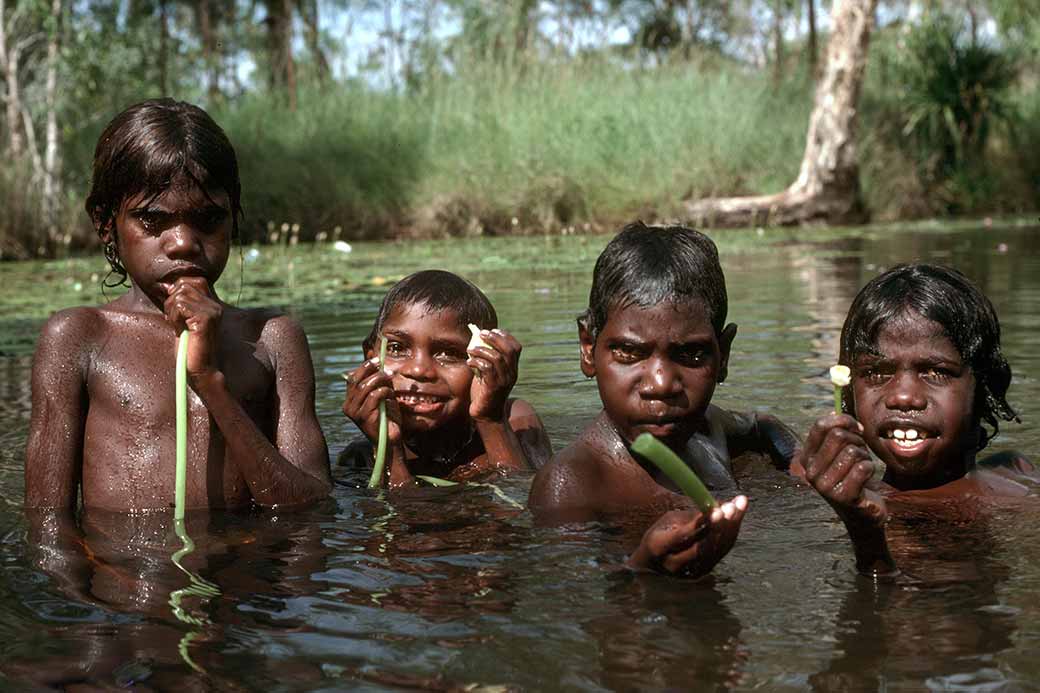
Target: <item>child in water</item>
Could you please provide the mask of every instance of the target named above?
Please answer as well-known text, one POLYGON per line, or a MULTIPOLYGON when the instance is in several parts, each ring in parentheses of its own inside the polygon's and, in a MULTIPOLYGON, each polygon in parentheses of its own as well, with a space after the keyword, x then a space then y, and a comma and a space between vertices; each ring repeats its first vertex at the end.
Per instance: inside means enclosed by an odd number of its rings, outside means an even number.
POLYGON ((551 454, 551 447, 539 417, 527 402, 508 397, 517 379, 521 344, 508 333, 497 328, 497 314, 487 297, 472 283, 447 271, 427 270, 412 274, 394 285, 384 297, 372 330, 362 344, 367 361, 349 374, 343 411, 367 438, 348 447, 340 456, 341 462, 371 467, 378 434, 379 402, 388 403, 388 444, 385 480, 392 489, 413 484, 418 474, 459 481, 496 471, 502 473, 539 467, 551 454), (380 370, 378 355, 381 337, 387 338, 385 367, 380 370), (478 327, 483 345, 471 344, 470 323, 478 327))
POLYGON ((839 363, 851 368, 851 383, 843 389, 843 414, 832 413, 819 419, 811 428, 794 468, 803 470, 805 479, 830 503, 845 524, 853 544, 858 570, 866 574, 894 573, 895 565, 889 552, 885 530, 888 513, 884 497, 901 491, 916 499, 1027 495, 1027 482, 1038 481, 1034 466, 1017 453, 1003 453, 978 461, 977 455, 997 433, 1000 420, 1018 420, 1006 397, 1012 372, 1001 351, 999 323, 993 306, 981 291, 956 270, 925 264, 897 266, 867 283, 852 303, 842 329, 839 363), (883 468, 882 484, 868 483, 883 468), (871 452, 884 464, 874 462, 871 452))
POLYGON ((797 436, 771 416, 728 412, 710 404, 716 385, 725 379, 736 325, 726 324, 727 300, 725 281, 715 245, 707 236, 685 227, 647 227, 639 221, 624 228, 606 247, 595 264, 588 309, 578 321, 582 373, 596 380, 604 410, 574 441, 538 473, 531 488, 530 505, 539 516, 555 521, 582 521, 633 511, 683 509, 663 515, 646 533, 629 563, 634 569, 661 568, 668 572, 694 576, 706 574, 727 553, 735 541, 748 501, 740 495, 703 517, 653 465, 633 453, 629 446, 640 433, 649 432, 676 452, 714 492, 737 490, 729 459, 752 450, 770 455, 784 469, 798 446, 797 436))
POLYGON ((179 332, 188 329, 189 439, 186 492, 187 508, 224 508, 305 504, 326 495, 331 488, 326 445, 315 415, 313 371, 305 335, 292 318, 268 309, 243 310, 222 302, 214 287, 225 266, 241 212, 239 175, 235 153, 225 134, 202 108, 163 98, 135 104, 114 118, 99 138, 94 158, 92 188, 85 203, 113 273, 130 284, 128 293, 100 307, 76 307, 55 313, 43 327, 32 370, 32 411, 25 466, 25 501, 27 509, 75 510, 81 494, 83 507, 122 511, 168 508, 173 504, 175 464, 174 365, 179 332))

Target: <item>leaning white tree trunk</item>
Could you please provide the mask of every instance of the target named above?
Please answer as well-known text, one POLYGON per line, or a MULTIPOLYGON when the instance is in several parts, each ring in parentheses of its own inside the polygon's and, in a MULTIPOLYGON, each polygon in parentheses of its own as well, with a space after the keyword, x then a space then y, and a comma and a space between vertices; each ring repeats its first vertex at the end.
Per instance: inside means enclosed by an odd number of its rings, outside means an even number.
POLYGON ((15 38, 9 30, 9 26, 13 24, 13 20, 8 24, 5 0, 0 0, 0 69, 3 73, 5 88, 4 98, 7 127, 7 149, 11 159, 16 160, 22 156, 23 150, 23 143, 20 126, 20 89, 18 83, 18 69, 19 55, 13 42, 15 38))
POLYGON ((710 226, 760 225, 783 225, 815 222, 846 223, 866 220, 866 214, 861 195, 855 134, 858 102, 867 62, 869 42, 877 0, 835 0, 832 9, 831 33, 823 76, 818 84, 799 176, 789 188, 778 194, 761 196, 707 199, 689 203, 686 211, 695 224, 710 226))
POLYGON ((46 111, 45 144, 43 163, 43 186, 42 207, 43 217, 46 221, 48 238, 52 242, 56 242, 58 235, 58 211, 60 207, 61 185, 61 168, 60 147, 57 119, 58 104, 57 99, 58 55, 61 30, 62 0, 52 0, 51 5, 52 20, 53 24, 47 44, 45 93, 46 111))

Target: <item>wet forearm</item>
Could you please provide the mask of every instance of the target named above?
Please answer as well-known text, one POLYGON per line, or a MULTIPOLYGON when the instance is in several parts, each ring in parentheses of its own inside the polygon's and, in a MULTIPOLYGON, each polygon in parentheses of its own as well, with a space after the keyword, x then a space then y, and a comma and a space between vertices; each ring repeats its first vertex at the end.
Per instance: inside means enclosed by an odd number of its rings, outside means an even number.
POLYGON ((861 574, 873 577, 895 574, 898 570, 889 550, 886 534, 884 527, 852 521, 844 521, 852 542, 856 561, 857 571, 861 574))
POLYGON ((228 390, 222 373, 218 373, 192 383, 192 387, 203 401, 227 443, 231 456, 241 468, 255 502, 263 506, 303 504, 325 496, 331 491, 331 483, 327 476, 321 477, 310 474, 288 460, 264 434, 228 390))
POLYGON ((28 527, 26 542, 33 565, 48 574, 65 594, 86 602, 95 601, 87 594, 92 569, 84 548, 83 536, 72 511, 68 509, 55 509, 25 508, 28 527))
POLYGON ((530 468, 519 441, 507 421, 475 421, 477 431, 483 442, 489 465, 498 469, 516 470, 530 468))

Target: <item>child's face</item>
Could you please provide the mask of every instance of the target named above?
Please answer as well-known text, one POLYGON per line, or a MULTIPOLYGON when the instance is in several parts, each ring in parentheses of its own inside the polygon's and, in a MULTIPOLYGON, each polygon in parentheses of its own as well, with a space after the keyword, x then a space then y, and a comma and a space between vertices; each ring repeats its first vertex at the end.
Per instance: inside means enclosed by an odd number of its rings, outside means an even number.
POLYGON ((581 329, 582 371, 587 377, 595 377, 604 409, 621 436, 630 442, 644 431, 675 445, 682 445, 700 426, 717 383, 724 379, 731 345, 737 326, 730 324, 717 336, 702 302, 692 301, 681 304, 666 302, 650 307, 631 306, 611 311, 606 323, 593 344, 587 332, 581 329))
POLYGON ((469 415, 470 391, 473 375, 467 364, 467 349, 470 333, 460 322, 455 311, 447 310, 430 311, 425 304, 396 305, 383 325, 382 332, 387 339, 386 368, 392 375, 395 397, 401 411, 403 428, 406 432, 421 433, 464 422, 469 415))
POLYGON ((855 413, 864 428, 864 438, 869 446, 887 465, 886 479, 899 488, 930 488, 963 476, 976 451, 979 429, 973 411, 975 379, 971 370, 938 324, 915 313, 909 313, 887 323, 879 333, 877 344, 880 356, 865 354, 857 357, 853 366, 853 390, 855 413))
POLYGON ((233 223, 228 195, 224 190, 211 190, 206 194, 196 186, 174 185, 153 201, 143 194, 128 198, 123 204, 116 219, 119 256, 134 284, 154 300, 163 301, 177 279, 182 276, 201 276, 206 278, 211 286, 218 279, 226 264, 229 254, 233 223))

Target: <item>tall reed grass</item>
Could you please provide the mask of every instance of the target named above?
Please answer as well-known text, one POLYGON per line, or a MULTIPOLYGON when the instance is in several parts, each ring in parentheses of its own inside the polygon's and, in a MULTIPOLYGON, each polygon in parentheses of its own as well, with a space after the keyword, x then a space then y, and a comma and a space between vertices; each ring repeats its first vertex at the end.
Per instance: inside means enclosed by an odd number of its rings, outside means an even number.
POLYGON ((767 78, 735 69, 709 73, 682 66, 643 71, 594 62, 529 66, 523 73, 482 64, 455 76, 430 78, 419 93, 376 92, 353 83, 303 94, 294 113, 262 97, 252 97, 217 115, 239 152, 251 234, 262 234, 267 221, 301 223, 304 238, 340 226, 346 236, 368 237, 415 232, 426 236, 471 232, 553 231, 571 226, 611 223, 635 215, 666 217, 679 214, 680 201, 686 197, 779 189, 797 175, 810 105, 809 90, 799 81, 775 88, 767 78))

